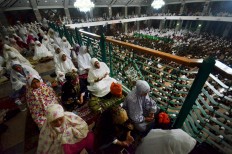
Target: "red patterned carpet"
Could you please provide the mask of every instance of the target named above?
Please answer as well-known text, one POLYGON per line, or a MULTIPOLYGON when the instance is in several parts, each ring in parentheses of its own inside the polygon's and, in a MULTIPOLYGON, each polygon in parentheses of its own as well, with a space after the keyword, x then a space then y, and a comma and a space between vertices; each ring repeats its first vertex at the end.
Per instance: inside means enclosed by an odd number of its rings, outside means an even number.
POLYGON ((82 119, 86 121, 88 125, 89 125, 96 121, 98 117, 98 116, 97 114, 93 114, 88 106, 89 105, 85 105, 81 107, 77 109, 76 108, 77 115, 81 117, 82 119))
POLYGON ((13 110, 18 108, 18 106, 13 102, 15 101, 9 98, 11 97, 2 97, 4 98, 0 98, 0 109, 11 109, 9 110, 13 109, 13 110))

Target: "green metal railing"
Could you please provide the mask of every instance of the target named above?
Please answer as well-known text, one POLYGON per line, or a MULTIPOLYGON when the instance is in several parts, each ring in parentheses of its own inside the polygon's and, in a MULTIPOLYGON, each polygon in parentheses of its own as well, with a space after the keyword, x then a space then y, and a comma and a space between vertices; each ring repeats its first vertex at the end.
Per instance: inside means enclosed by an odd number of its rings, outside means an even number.
MULTIPOLYGON (((210 58, 205 59, 204 61, 200 59, 189 59, 182 57, 172 55, 147 48, 120 41, 107 37, 97 35, 76 29, 60 33, 65 35, 70 40, 74 40, 80 44, 88 46, 92 57, 96 57, 100 60, 106 62, 109 67, 111 72, 110 75, 123 83, 124 91, 129 92, 134 86, 136 80, 141 79, 147 80, 151 87, 151 92, 150 96, 155 100, 162 110, 166 111, 174 121, 173 128, 181 128, 191 135, 199 142, 206 142, 213 146, 218 148, 222 152, 227 153, 232 147, 232 127, 232 89, 231 85, 232 73, 231 69, 210 58)), ((62 30, 51 24, 50 27, 57 31, 62 30)), ((63 27, 63 32, 68 30, 63 27)))

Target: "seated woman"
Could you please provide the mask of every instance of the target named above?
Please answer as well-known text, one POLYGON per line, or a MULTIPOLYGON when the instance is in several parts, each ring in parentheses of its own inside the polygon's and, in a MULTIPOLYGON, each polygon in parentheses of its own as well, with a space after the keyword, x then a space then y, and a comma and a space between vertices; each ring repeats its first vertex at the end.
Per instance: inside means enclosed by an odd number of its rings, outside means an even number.
POLYGON ((136 154, 149 154, 153 153, 158 154, 189 154, 196 144, 196 140, 189 135, 187 133, 180 129, 165 130, 159 129, 152 129, 147 135, 147 136, 143 138, 141 143, 136 150, 136 154))
POLYGON ((12 67, 10 75, 11 85, 12 83, 12 88, 14 92, 12 97, 15 99, 16 99, 24 95, 26 90, 27 81, 28 77, 32 74, 37 74, 35 75, 39 76, 38 72, 32 68, 27 65, 21 64, 17 61, 12 61, 11 66, 12 67))
POLYGON ((127 114, 125 110, 120 106, 116 106, 108 109, 102 113, 99 119, 99 121, 97 121, 96 126, 94 131, 95 135, 95 149, 96 153, 116 154, 120 154, 122 150, 123 151, 129 151, 133 154, 133 149, 130 145, 134 142, 134 138, 130 134, 133 129, 133 125, 129 122, 127 114))
POLYGON ((71 59, 71 50, 72 48, 70 44, 67 40, 66 37, 62 37, 62 39, 59 45, 60 45, 60 47, 64 52, 69 59, 71 59))
POLYGON ((107 65, 103 62, 100 62, 96 59, 98 58, 92 58, 91 61, 91 65, 92 65, 90 69, 88 74, 88 78, 87 79, 90 84, 90 86, 87 86, 88 90, 94 95, 98 97, 102 97, 106 95, 110 92, 110 87, 113 82, 117 82, 117 81, 109 76, 110 71, 107 65))
POLYGON ((47 119, 40 133, 38 146, 37 151, 38 154, 43 154, 47 153, 56 154, 63 154, 61 153, 70 154, 79 154, 84 148, 89 152, 93 151, 94 137, 93 133, 89 132, 87 123, 82 119, 78 116, 71 112, 64 112, 64 110, 61 105, 57 104, 54 104, 47 107, 47 113, 46 117, 47 119))
POLYGON ((5 57, 6 65, 7 69, 10 70, 11 68, 11 60, 13 59, 18 61, 22 64, 28 65, 28 66, 32 67, 32 66, 28 60, 23 56, 19 53, 19 51, 14 48, 9 46, 5 44, 4 46, 3 53, 4 59, 5 57))
POLYGON ((149 130, 153 128, 155 123, 155 115, 157 115, 160 109, 157 105, 156 102, 149 97, 150 87, 148 83, 146 81, 142 80, 138 80, 137 82, 136 80, 136 86, 127 96, 123 104, 126 109, 128 113, 129 118, 132 120, 134 125, 137 130, 145 135, 149 132, 149 130))
POLYGON ((36 43, 34 53, 33 60, 43 60, 41 61, 45 60, 49 60, 53 59, 53 56, 51 52, 49 51, 48 50, 45 46, 38 41, 35 41, 35 45, 36 43))
POLYGON ((47 106, 51 104, 58 104, 58 99, 55 93, 52 88, 47 86, 46 84, 42 82, 41 78, 37 75, 33 75, 29 77, 28 82, 26 97, 28 107, 30 111, 32 118, 40 129, 41 129, 46 119, 46 114, 47 106))
POLYGON ((62 94, 61 98, 64 106, 68 111, 72 111, 76 105, 80 105, 87 101, 89 94, 87 91, 81 91, 80 88, 79 82, 76 74, 74 73, 66 73, 65 77, 66 81, 63 85, 62 88, 62 94))
POLYGON ((91 67, 91 58, 88 52, 87 53, 87 49, 86 46, 81 46, 79 50, 77 58, 78 66, 78 70, 80 75, 87 74, 88 74, 88 72, 91 67))
POLYGON ((77 59, 78 67, 80 82, 81 88, 87 89, 87 84, 88 84, 87 80, 88 72, 91 67, 91 58, 88 52, 87 53, 87 49, 86 46, 81 46, 78 53, 77 59))
POLYGON ((57 68, 55 69, 58 81, 60 81, 62 84, 65 80, 65 74, 69 72, 77 72, 77 70, 72 62, 69 58, 67 58, 66 54, 63 52, 62 51, 59 55, 59 60, 58 58, 55 66, 57 68))

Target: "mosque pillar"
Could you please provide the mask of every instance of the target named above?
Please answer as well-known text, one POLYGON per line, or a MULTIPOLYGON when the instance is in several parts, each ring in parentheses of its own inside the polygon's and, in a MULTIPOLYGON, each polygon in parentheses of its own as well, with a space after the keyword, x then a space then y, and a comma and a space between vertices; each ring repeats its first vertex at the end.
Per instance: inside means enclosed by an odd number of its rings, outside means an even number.
POLYGON ((138 27, 136 27, 138 32, 140 32, 140 22, 138 21, 136 21, 136 25, 138 27))
POLYGON ((140 7, 136 7, 135 10, 135 14, 139 16, 140 18, 141 14, 141 7, 139 6, 140 7))
POLYGON ((202 27, 202 23, 204 22, 200 21, 199 20, 196 31, 195 31, 198 35, 200 32, 202 27))
POLYGON ((40 13, 38 9, 33 9, 35 16, 37 20, 38 21, 42 21, 42 18, 40 13))
POLYGON ((202 10, 202 15, 208 15, 209 13, 209 5, 210 1, 208 0, 207 0, 204 5, 203 12, 202 10))
POLYGON ((42 18, 40 13, 38 9, 36 1, 33 0, 29 0, 31 5, 33 9, 33 11, 37 20, 38 21, 42 21, 42 18))
POLYGON ((165 25, 165 21, 167 20, 160 20, 159 30, 160 29, 161 31, 164 27, 165 25))
POLYGON ((89 13, 90 13, 90 18, 91 18, 95 17, 93 15, 93 8, 92 8, 89 13))
POLYGON ((177 22, 175 30, 178 31, 182 28, 183 20, 181 20, 177 21, 177 22))
POLYGON ((129 7, 125 6, 124 13, 124 17, 127 17, 128 15, 128 8, 129 7))
POLYGON ((126 33, 127 35, 128 31, 128 22, 125 22, 124 25, 124 33, 126 33))
POLYGON ((70 13, 68 8, 69 0, 64 0, 64 8, 65 16, 67 17, 68 21, 71 21, 71 18, 70 13))
POLYGON ((169 28, 172 28, 173 22, 173 20, 170 20, 169 23, 169 28))
POLYGON ((151 27, 152 25, 152 20, 150 19, 151 20, 147 20, 147 27, 151 27))
POLYGON ((185 3, 186 2, 182 1, 179 14, 182 15, 184 13, 185 3))
POLYGON ((68 9, 68 8, 64 8, 65 15, 70 22, 71 19, 70 13, 68 9))
POLYGON ((227 23, 227 24, 224 30, 222 37, 224 38, 228 37, 230 31, 232 27, 232 24, 231 23, 227 23))
POLYGON ((112 16, 112 7, 110 5, 108 8, 109 16, 110 19, 112 16))
POLYGON ((0 11, 0 26, 4 25, 7 26, 8 25, 8 21, 3 11, 1 9, 0 11))
POLYGON ((190 21, 187 21, 185 27, 185 29, 188 29, 190 25, 190 21))

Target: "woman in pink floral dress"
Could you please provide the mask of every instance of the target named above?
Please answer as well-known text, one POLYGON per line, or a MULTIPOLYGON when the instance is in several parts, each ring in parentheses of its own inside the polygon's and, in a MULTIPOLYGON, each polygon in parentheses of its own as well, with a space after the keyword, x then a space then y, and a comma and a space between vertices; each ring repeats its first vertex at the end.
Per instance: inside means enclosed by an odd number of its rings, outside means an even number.
POLYGON ((42 82, 41 78, 35 75, 32 75, 28 80, 28 84, 26 95, 27 104, 30 111, 32 117, 35 122, 39 128, 40 129, 41 129, 46 119, 46 109, 49 104, 58 104, 58 99, 55 93, 52 88, 47 86, 46 84, 42 82))

